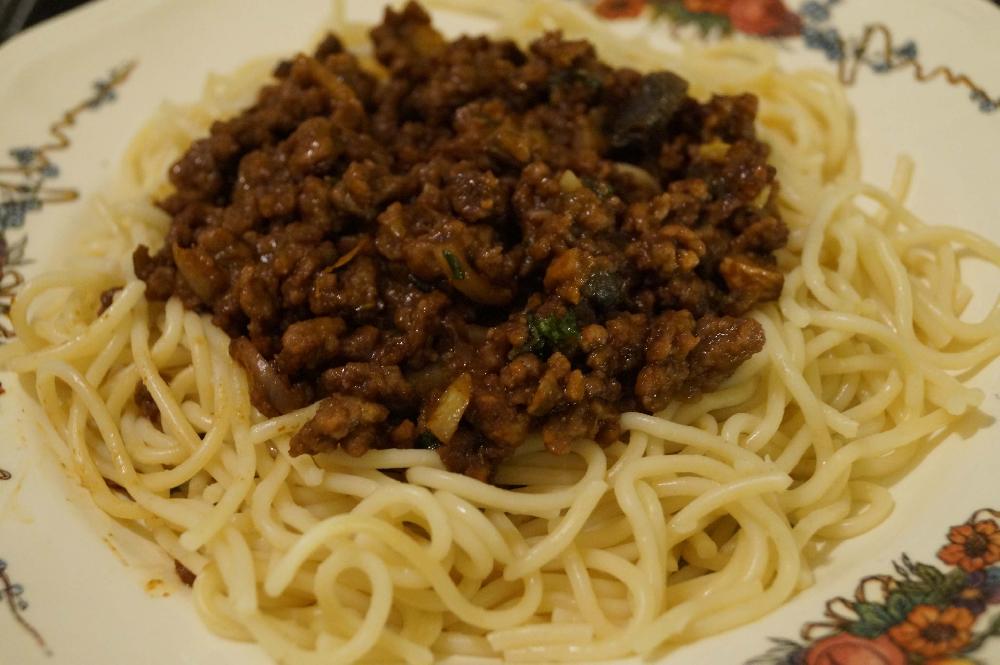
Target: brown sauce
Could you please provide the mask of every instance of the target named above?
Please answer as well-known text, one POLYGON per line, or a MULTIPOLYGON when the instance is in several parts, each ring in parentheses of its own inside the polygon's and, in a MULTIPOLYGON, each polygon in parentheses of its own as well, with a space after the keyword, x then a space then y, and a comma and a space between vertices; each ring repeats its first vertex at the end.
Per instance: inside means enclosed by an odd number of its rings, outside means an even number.
POLYGON ((561 454, 579 437, 607 443, 619 437, 619 415, 627 410, 651 411, 715 388, 764 344, 763 330, 745 314, 756 304, 778 297, 783 280, 772 253, 786 243, 787 231, 776 210, 776 173, 753 129, 758 101, 751 95, 717 96, 702 104, 687 95, 687 82, 668 72, 643 74, 602 64, 589 43, 546 33, 524 50, 509 42, 466 36, 450 42, 441 37, 418 4, 397 12, 390 10, 371 34, 381 72, 366 71, 332 34, 314 53, 281 63, 253 106, 233 119, 215 122, 208 137, 196 141, 169 172, 175 192, 160 204, 174 218, 162 250, 136 249, 134 267, 154 301, 179 296, 187 307, 206 312, 232 337, 231 354, 248 372, 254 406, 271 417, 320 401, 318 413, 292 440, 292 454, 310 454, 339 447, 355 455, 374 447, 436 447, 448 468, 483 479, 532 432, 540 432, 548 449, 561 454))

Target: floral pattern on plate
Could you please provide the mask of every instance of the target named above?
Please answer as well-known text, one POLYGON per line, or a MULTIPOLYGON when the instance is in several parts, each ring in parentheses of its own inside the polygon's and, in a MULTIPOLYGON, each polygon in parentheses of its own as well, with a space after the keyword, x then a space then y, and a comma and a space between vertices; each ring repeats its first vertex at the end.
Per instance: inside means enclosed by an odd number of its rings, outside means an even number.
POLYGON ((25 256, 26 234, 17 241, 9 240, 8 234, 13 230, 22 228, 29 213, 40 210, 45 204, 75 201, 80 194, 74 189, 53 185, 60 172, 58 165, 51 158, 52 153, 68 149, 72 143, 67 131, 74 126, 79 115, 87 111, 96 110, 116 99, 118 87, 123 84, 136 65, 133 61, 109 70, 108 75, 93 82, 91 94, 65 111, 49 127, 50 140, 35 146, 21 145, 6 150, 13 160, 12 164, 0 165, 0 341, 13 335, 6 320, 16 290, 24 280, 16 268, 26 262, 25 256))
POLYGON ((715 29, 725 33, 733 31, 768 37, 782 37, 801 34, 801 19, 797 14, 789 10, 782 0, 600 0, 594 7, 598 15, 607 18, 630 18, 640 16, 649 5, 655 16, 662 16, 680 25, 694 25, 705 36, 715 29))
POLYGON ((12 616, 21 628, 27 632, 47 655, 52 655, 42 635, 27 619, 24 614, 28 607, 28 603, 24 597, 24 589, 22 585, 14 582, 7 571, 7 563, 0 558, 0 601, 7 606, 12 616))
MULTIPOLYGON (((68 149, 72 142, 66 131, 75 125, 78 116, 86 111, 95 110, 116 99, 116 90, 127 78, 136 64, 131 62, 111 70, 109 74, 93 83, 93 91, 88 97, 66 110, 49 127, 50 140, 37 146, 17 146, 7 151, 14 163, 0 166, 0 343, 13 335, 7 316, 17 291, 24 279, 17 268, 27 263, 25 253, 28 237, 26 233, 16 240, 11 240, 8 234, 23 227, 28 213, 39 210, 46 204, 75 201, 79 195, 76 190, 52 184, 59 177, 59 168, 52 158, 52 153, 68 149)), ((7 606, 15 622, 26 631, 46 654, 52 655, 42 635, 24 616, 28 606, 22 585, 14 582, 7 571, 7 563, 0 558, 0 601, 7 606)), ((0 468, 0 481, 10 480, 12 476, 8 470, 0 468)), ((0 396, 5 392, 0 384, 0 396)))
POLYGON ((826 602, 825 620, 806 624, 801 631, 802 642, 785 639, 772 639, 774 645, 767 653, 747 661, 746 665, 968 665, 983 663, 974 656, 987 640, 1000 634, 1000 573, 1000 510, 980 509, 965 522, 950 528, 946 543, 937 551, 937 558, 947 567, 916 562, 904 554, 898 562, 893 562, 894 575, 874 575, 861 579, 852 598, 838 597, 826 602))
POLYGON ((734 32, 765 38, 787 38, 800 36, 806 48, 822 52, 826 58, 837 65, 839 79, 846 85, 852 85, 862 68, 881 75, 900 70, 911 70, 915 79, 920 82, 942 80, 952 86, 965 90, 976 107, 985 114, 1000 110, 1000 96, 994 96, 968 76, 946 65, 930 66, 920 61, 917 43, 913 39, 898 40, 889 26, 878 22, 867 23, 859 35, 845 35, 834 22, 834 8, 846 0, 810 0, 803 2, 797 11, 790 10, 782 0, 598 0, 591 5, 597 15, 608 19, 637 18, 649 10, 656 17, 664 17, 676 26, 694 26, 703 37, 734 32))

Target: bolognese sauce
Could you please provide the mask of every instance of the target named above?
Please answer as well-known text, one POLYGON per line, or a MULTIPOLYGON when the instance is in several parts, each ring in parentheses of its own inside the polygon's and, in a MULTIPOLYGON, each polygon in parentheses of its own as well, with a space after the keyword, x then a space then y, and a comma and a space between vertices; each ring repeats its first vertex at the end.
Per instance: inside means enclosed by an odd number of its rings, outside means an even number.
POLYGON ((356 456, 374 447, 436 448, 448 468, 488 481, 496 465, 534 433, 556 454, 581 437, 608 444, 619 437, 619 415, 626 410, 652 411, 715 388, 764 345, 763 329, 746 313, 757 304, 778 297, 784 280, 773 255, 788 239, 777 209, 775 171, 753 127, 758 103, 752 95, 716 96, 702 103, 689 96, 687 81, 665 70, 646 74, 602 64, 591 44, 548 33, 522 51, 514 42, 467 36, 445 41, 419 4, 389 11, 371 35, 378 68, 366 67, 330 34, 314 53, 281 62, 251 109, 216 124, 169 169, 174 192, 159 204, 173 218, 162 249, 136 248, 133 265, 151 300, 179 297, 186 307, 205 312, 232 338, 230 354, 247 372, 253 404, 268 417, 318 403, 316 415, 291 439, 291 454, 313 454, 339 447, 356 456))

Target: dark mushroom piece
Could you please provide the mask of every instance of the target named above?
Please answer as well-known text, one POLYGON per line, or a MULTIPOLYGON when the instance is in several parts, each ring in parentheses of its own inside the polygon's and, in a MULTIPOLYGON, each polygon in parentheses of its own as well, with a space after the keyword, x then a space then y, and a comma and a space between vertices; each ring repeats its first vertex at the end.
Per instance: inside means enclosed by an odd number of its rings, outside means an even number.
POLYGON ((629 98, 613 118, 610 130, 610 142, 613 148, 626 148, 649 140, 664 129, 687 97, 688 84, 686 80, 670 72, 660 71, 643 76, 637 92, 629 98))

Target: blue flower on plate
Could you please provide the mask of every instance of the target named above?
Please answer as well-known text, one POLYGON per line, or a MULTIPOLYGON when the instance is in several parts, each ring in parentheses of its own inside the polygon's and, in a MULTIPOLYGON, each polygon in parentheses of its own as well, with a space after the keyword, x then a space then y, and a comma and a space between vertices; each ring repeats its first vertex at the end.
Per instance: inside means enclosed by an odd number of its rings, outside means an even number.
POLYGON ((918 53, 918 49, 916 44, 912 39, 905 42, 894 51, 896 57, 905 60, 915 60, 918 53))
POLYGON ((802 36, 807 47, 814 49, 822 50, 828 59, 835 61, 839 60, 843 58, 843 44, 836 29, 832 28, 819 28, 807 25, 803 29, 802 36))
MULTIPOLYGON (((85 102, 86 108, 95 109, 107 103, 112 102, 117 99, 117 94, 115 88, 119 82, 118 78, 124 69, 121 67, 114 69, 106 78, 98 79, 92 83, 95 93, 90 99, 85 102)), ((132 65, 127 65, 124 67, 129 67, 132 65)))
POLYGON ((823 22, 829 19, 830 14, 828 6, 820 2, 813 0, 804 3, 800 9, 799 13, 806 21, 815 22, 823 22))
POLYGON ((37 153, 37 149, 32 147, 15 147, 8 151, 11 156, 19 166, 25 167, 31 164, 36 159, 37 153))
POLYGON ((975 614, 979 614, 985 611, 988 605, 1000 603, 1000 567, 994 566, 988 569, 973 571, 967 575, 964 586, 957 593, 954 601, 955 605, 965 607, 975 614))
MULTIPOLYGON (((22 611, 27 609, 28 605, 27 601, 22 597, 24 592, 22 585, 15 583, 10 583, 8 577, 3 577, 4 584, 0 586, 0 602, 5 602, 22 611)), ((0 558, 0 574, 4 573, 6 569, 6 562, 0 558)))
POLYGON ((982 112, 989 113, 996 111, 1000 106, 1000 100, 992 100, 983 92, 979 90, 973 90, 970 94, 970 99, 977 104, 982 112))
POLYGON ((0 203, 0 231, 4 231, 12 228, 19 228, 24 225, 25 217, 27 212, 38 208, 42 204, 36 199, 17 199, 0 203))
POLYGON ((13 584, 5 589, 0 586, 0 601, 8 602, 12 601, 17 604, 18 609, 25 610, 28 608, 28 602, 22 597, 24 590, 21 584, 13 584))
POLYGON ((877 73, 884 73, 888 72, 891 68, 891 63, 886 60, 878 60, 870 63, 872 70, 877 73))

